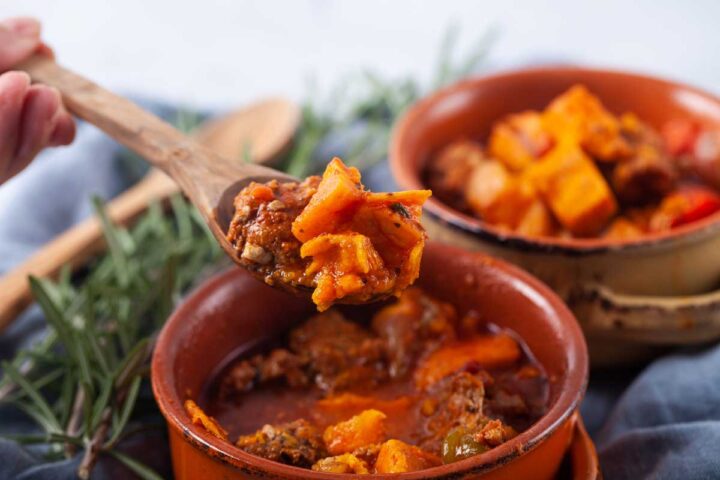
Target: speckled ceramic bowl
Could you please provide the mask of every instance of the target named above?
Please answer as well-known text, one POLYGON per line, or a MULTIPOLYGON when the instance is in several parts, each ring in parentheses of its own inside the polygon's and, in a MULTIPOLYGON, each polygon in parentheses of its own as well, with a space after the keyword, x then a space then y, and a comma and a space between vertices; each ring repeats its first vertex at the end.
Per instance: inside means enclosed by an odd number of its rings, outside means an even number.
MULTIPOLYGON (((426 204, 424 221, 431 238, 489 253, 522 266, 546 282, 567 301, 588 334, 592 358, 602 363, 618 363, 646 356, 649 345, 671 345, 709 341, 720 337, 720 256, 720 213, 670 231, 645 236, 637 240, 531 238, 510 234, 454 209, 432 197, 426 204)), ((493 123, 503 115, 528 109, 542 109, 556 96, 578 82, 585 85, 614 113, 630 111, 657 128, 669 119, 691 118, 708 127, 720 128, 720 98, 675 82, 625 72, 565 67, 519 70, 466 80, 439 91, 419 101, 400 119, 392 138, 390 158, 395 179, 402 189, 425 188, 424 176, 425 165, 436 151, 453 140, 465 137, 485 139, 493 123)))
MULTIPOLYGON (((549 480, 553 478, 576 430, 577 417, 575 413, 586 387, 588 364, 587 352, 582 333, 571 313, 553 292, 533 277, 501 261, 430 241, 425 251, 418 285, 435 296, 456 306, 460 312, 475 310, 484 318, 519 334, 547 373, 550 380, 548 411, 534 425, 511 440, 485 453, 456 463, 412 473, 374 476, 370 478, 415 479, 481 478, 485 480, 531 478, 537 480, 549 480)), ((170 318, 159 337, 152 364, 152 382, 156 399, 168 423, 175 476, 179 480, 216 479, 347 479, 347 475, 320 473, 281 464, 251 455, 191 424, 182 406, 186 398, 196 398, 220 365, 238 349, 281 334, 312 312, 312 305, 262 284, 240 269, 235 268, 210 280, 191 295, 170 318)))

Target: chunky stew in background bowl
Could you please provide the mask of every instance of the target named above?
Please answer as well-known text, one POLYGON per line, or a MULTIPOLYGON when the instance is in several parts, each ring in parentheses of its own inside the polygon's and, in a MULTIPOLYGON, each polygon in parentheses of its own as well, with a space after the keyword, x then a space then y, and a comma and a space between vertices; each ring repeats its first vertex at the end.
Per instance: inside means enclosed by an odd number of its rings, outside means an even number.
POLYGON ((201 408, 190 398, 184 404, 192 422, 247 452, 274 461, 322 472, 363 474, 412 472, 460 460, 491 450, 525 430, 546 412, 548 397, 548 377, 516 334, 482 321, 472 310, 460 318, 454 306, 436 299, 418 287, 407 289, 398 299, 359 319, 351 319, 335 309, 314 315, 290 331, 279 345, 234 360, 209 383, 201 408))
POLYGON ((579 83, 556 97, 542 110, 521 111, 496 119, 484 144, 474 138, 459 138, 439 150, 428 163, 425 173, 426 182, 443 202, 506 231, 532 237, 600 237, 619 240, 635 239, 649 233, 666 231, 704 218, 720 210, 720 193, 714 188, 720 186, 720 131, 709 130, 690 120, 680 119, 668 121, 657 130, 630 111, 615 116, 602 105, 603 100, 579 83))

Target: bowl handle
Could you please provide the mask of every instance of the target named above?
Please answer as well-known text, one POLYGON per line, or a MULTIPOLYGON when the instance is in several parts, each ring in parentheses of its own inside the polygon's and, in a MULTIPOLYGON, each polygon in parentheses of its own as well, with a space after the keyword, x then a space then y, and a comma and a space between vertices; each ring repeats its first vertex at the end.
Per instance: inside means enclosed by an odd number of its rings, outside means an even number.
POLYGON ((584 328, 595 333, 607 333, 647 343, 674 345, 702 343, 720 338, 720 290, 695 295, 673 296, 653 296, 622 294, 614 291, 606 286, 595 284, 587 284, 571 294, 568 302, 577 315, 584 328))

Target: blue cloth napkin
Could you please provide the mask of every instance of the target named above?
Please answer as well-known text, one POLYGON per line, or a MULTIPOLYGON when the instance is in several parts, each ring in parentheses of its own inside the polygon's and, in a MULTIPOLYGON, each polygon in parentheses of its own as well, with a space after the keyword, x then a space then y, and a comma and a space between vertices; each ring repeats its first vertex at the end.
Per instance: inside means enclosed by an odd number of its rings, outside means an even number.
MULTIPOLYGON (((671 355, 638 370, 609 370, 592 373, 588 393, 582 407, 583 417, 598 446, 603 473, 607 479, 720 479, 720 347, 671 355)), ((90 126, 81 124, 76 141, 71 147, 45 152, 26 171, 0 188, 0 273, 20 262, 54 236, 91 214, 89 198, 93 195, 111 199, 138 178, 123 169, 118 145, 90 126)), ((79 459, 75 459, 54 463, 44 463, 38 450, 22 448, 10 441, 0 439, 0 479, 74 479, 79 459)), ((10 358, 16 349, 42 335, 44 322, 37 308, 30 308, 0 339, 0 359, 10 358)), ((166 442, 157 433, 136 439, 123 447, 166 477, 172 477, 166 442)), ((0 407, 0 433, 27 432, 33 427, 14 410, 0 407)), ((364 178, 371 187, 385 189, 393 185, 387 164, 381 164, 365 172, 364 178)), ((131 478, 115 462, 104 457, 92 474, 96 479, 131 478)), ((172 109, 153 106, 155 111, 166 117, 172 116, 172 109)), ((333 145, 333 154, 342 154, 341 146, 333 145)))

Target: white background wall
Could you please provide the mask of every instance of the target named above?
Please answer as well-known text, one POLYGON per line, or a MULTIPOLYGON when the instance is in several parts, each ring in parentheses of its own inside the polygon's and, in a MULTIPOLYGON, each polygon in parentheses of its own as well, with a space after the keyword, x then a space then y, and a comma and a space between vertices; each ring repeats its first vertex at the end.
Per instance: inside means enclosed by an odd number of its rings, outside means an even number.
POLYGON ((46 35, 63 63, 114 89, 204 106, 231 107, 263 94, 282 93, 297 98, 302 97, 310 73, 327 85, 343 74, 368 66, 389 75, 424 74, 431 70, 440 37, 453 20, 461 26, 461 45, 467 46, 489 26, 499 27, 501 35, 491 56, 494 66, 514 65, 540 58, 635 69, 680 79, 720 92, 720 1, 619 0, 495 1, 481 0, 403 1, 360 0, 350 1, 314 0, 1 0, 0 17, 23 14, 38 16, 45 23, 46 35))

